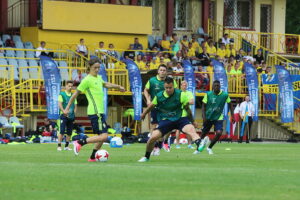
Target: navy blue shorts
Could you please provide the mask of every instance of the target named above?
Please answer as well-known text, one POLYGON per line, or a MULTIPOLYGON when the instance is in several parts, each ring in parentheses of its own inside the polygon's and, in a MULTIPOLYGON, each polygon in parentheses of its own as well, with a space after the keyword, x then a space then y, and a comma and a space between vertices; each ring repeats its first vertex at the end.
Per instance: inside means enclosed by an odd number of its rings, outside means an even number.
POLYGON ((151 118, 150 123, 153 124, 158 124, 157 115, 157 111, 155 107, 151 112, 151 118))
POLYGON ((90 119, 94 135, 95 134, 107 133, 107 129, 108 130, 104 115, 102 114, 95 115, 97 114, 93 115, 88 115, 89 119, 90 119))
POLYGON ((180 130, 182 132, 183 127, 189 124, 192 124, 188 118, 186 117, 182 117, 175 121, 166 120, 162 120, 158 123, 158 127, 156 129, 160 130, 160 132, 162 133, 162 137, 163 136, 171 131, 175 129, 180 130))
POLYGON ((203 125, 202 133, 206 133, 205 134, 209 132, 212 126, 214 125, 214 129, 215 133, 217 131, 221 131, 222 133, 223 129, 223 120, 206 120, 203 125))
POLYGON ((72 134, 72 133, 74 125, 74 119, 69 118, 62 114, 61 116, 60 114, 59 124, 60 134, 64 135, 65 134, 69 135, 70 137, 72 134))

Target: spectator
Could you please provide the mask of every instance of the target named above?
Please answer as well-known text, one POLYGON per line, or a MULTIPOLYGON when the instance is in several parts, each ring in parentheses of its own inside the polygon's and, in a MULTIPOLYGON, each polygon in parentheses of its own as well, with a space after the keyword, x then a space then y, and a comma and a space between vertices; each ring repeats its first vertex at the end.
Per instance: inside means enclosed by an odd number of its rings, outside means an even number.
POLYGON ((196 39, 195 35, 192 35, 192 40, 191 40, 193 47, 194 48, 196 52, 202 53, 202 49, 201 49, 199 44, 196 40, 196 39))
POLYGON ((157 57, 153 57, 150 63, 150 69, 157 69, 159 65, 159 62, 157 62, 157 57))
POLYGON ((210 64, 210 56, 207 52, 206 47, 201 48, 203 49, 203 53, 201 53, 197 56, 199 60, 200 60, 202 65, 205 66, 209 66, 210 64))
POLYGON ((193 46, 192 42, 189 42, 188 47, 188 51, 187 56, 191 58, 195 57, 196 55, 196 51, 193 47, 193 46))
POLYGON ((142 61, 146 64, 148 61, 149 60, 146 55, 144 56, 142 56, 142 61))
POLYGON ((43 129, 42 136, 51 136, 52 138, 56 138, 56 135, 57 127, 56 123, 51 121, 47 118, 44 118, 44 125, 43 129))
POLYGON ((133 47, 134 50, 143 50, 143 48, 142 44, 139 43, 139 39, 138 38, 134 38, 134 42, 133 47))
POLYGON ((260 64, 264 61, 264 58, 262 54, 262 50, 260 49, 258 49, 257 52, 256 56, 255 54, 253 58, 260 64))
POLYGON ((175 58, 177 62, 181 62, 183 59, 182 51, 178 51, 174 57, 173 58, 174 60, 175 58))
POLYGON ((95 51, 95 54, 98 55, 100 54, 101 59, 106 59, 106 55, 104 55, 108 52, 107 51, 104 47, 104 43, 105 42, 101 41, 99 43, 99 49, 98 47, 95 51))
POLYGON ((133 44, 130 44, 127 52, 126 50, 123 55, 125 59, 129 59, 134 60, 135 58, 135 51, 133 51, 134 47, 134 45, 133 44))
POLYGON ((186 48, 187 50, 188 46, 188 42, 189 44, 187 37, 187 35, 184 35, 182 41, 181 39, 181 44, 182 48, 186 48))
POLYGON ((52 57, 52 59, 54 55, 53 52, 51 52, 47 51, 46 47, 45 49, 46 43, 45 41, 41 41, 40 44, 40 46, 35 50, 39 50, 37 51, 36 52, 36 56, 37 58, 41 56, 41 55, 44 56, 52 57))
POLYGON ((77 47, 76 51, 80 54, 84 56, 87 56, 88 54, 88 50, 85 44, 84 45, 84 40, 82 37, 80 40, 80 44, 77 45, 77 47))
POLYGON ((228 34, 226 33, 225 33, 222 39, 222 43, 226 44, 225 45, 225 46, 230 43, 230 38, 228 38, 228 34))
POLYGON ((163 34, 162 38, 162 42, 161 45, 164 51, 166 51, 170 50, 170 42, 171 41, 167 40, 167 34, 163 34))
POLYGON ((254 59, 252 55, 252 52, 251 49, 248 49, 246 57, 247 58, 247 63, 250 60, 250 62, 249 63, 252 64, 254 62, 254 59), (251 63, 250 63, 251 62, 251 63))
POLYGON ((235 75, 241 75, 242 73, 241 69, 240 71, 240 66, 239 62, 236 62, 233 69, 231 69, 230 74, 235 75))
POLYGON ((262 72, 264 75, 266 73, 267 65, 265 61, 264 60, 261 64, 262 72))
POLYGON ((230 63, 229 63, 226 68, 226 71, 228 74, 231 73, 232 68, 233 70, 233 65, 230 63))
POLYGON ((259 61, 255 61, 254 60, 253 65, 259 75, 260 74, 262 73, 262 69, 259 63, 257 62, 259 61))
POLYGON ((183 68, 181 64, 181 62, 177 62, 175 67, 171 68, 173 69, 173 72, 178 73, 183 72, 183 68))
POLYGON ((228 57, 233 56, 235 57, 236 55, 236 50, 234 49, 234 45, 235 44, 231 43, 230 42, 229 47, 230 48, 226 49, 226 57, 230 58, 228 57))
POLYGON ((164 63, 172 62, 171 61, 169 57, 169 53, 164 53, 164 63))
POLYGON ((242 48, 238 51, 238 53, 235 57, 236 60, 241 61, 242 61, 242 60, 244 56, 244 52, 242 48))
POLYGON ((152 50, 155 51, 163 51, 162 42, 162 40, 160 39, 153 45, 152 50))
POLYGON ((217 55, 220 56, 220 59, 224 60, 226 55, 226 53, 225 44, 223 43, 221 43, 221 45, 219 49, 217 51, 217 55))
POLYGON ((204 72, 208 72, 202 67, 204 66, 200 65, 198 67, 198 73, 195 73, 196 89, 199 89, 207 91, 209 88, 209 77, 207 73, 204 72))
POLYGON ((108 48, 107 54, 117 59, 118 59, 118 53, 114 50, 114 46, 111 42, 109 45, 109 50, 108 48))
POLYGON ((176 33, 173 33, 172 35, 171 48, 171 52, 172 50, 174 54, 177 54, 178 50, 179 52, 181 48, 180 43, 178 39, 178 37, 176 33))
POLYGON ((207 53, 209 53, 210 57, 213 58, 216 56, 217 51, 215 45, 214 47, 214 42, 211 40, 208 42, 207 53))
POLYGON ((267 68, 266 66, 265 74, 269 75, 272 74, 272 68, 273 67, 269 66, 267 68))
POLYGON ((147 64, 142 61, 142 56, 141 55, 137 55, 137 58, 135 62, 140 70, 145 70, 145 66, 147 64))

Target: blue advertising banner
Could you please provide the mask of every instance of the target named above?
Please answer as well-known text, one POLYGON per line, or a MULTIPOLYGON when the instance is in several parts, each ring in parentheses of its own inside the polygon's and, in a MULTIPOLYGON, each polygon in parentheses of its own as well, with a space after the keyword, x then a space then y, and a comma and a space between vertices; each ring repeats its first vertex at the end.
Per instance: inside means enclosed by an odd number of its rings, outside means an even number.
MULTIPOLYGON (((108 101, 108 92, 107 88, 103 87, 103 103, 104 107, 105 119, 107 119, 108 113, 107 103, 108 101)), ((98 73, 102 78, 104 82, 107 82, 108 80, 106 70, 104 64, 101 64, 100 67, 100 69, 98 73)))
MULTIPOLYGON (((187 81, 187 91, 193 92, 192 93, 195 101, 195 91, 196 85, 195 80, 195 76, 193 67, 190 61, 188 60, 183 60, 184 76, 184 80, 187 81)), ((192 106, 191 104, 191 110, 194 117, 195 115, 195 102, 192 106)))
MULTIPOLYGON (((218 61, 214 60, 213 59, 214 76, 214 80, 216 80, 220 81, 221 90, 227 93, 228 93, 228 83, 226 71, 222 63, 218 61)), ((223 112, 224 117, 227 118, 228 112, 228 105, 226 102, 223 112)))
POLYGON ((129 59, 124 59, 126 60, 122 60, 126 63, 129 76, 130 86, 131 90, 133 94, 134 115, 134 120, 138 120, 142 119, 140 117, 142 113, 142 82, 140 72, 136 63, 129 59))
POLYGON ((279 94, 279 100, 280 104, 279 105, 281 116, 281 122, 284 123, 289 123, 294 121, 294 110, 293 91, 293 86, 291 78, 289 73, 284 67, 276 65, 277 72, 278 76, 279 94))
MULTIPOLYGON (((264 109, 266 110, 275 111, 276 109, 276 100, 277 96, 276 93, 265 93, 265 90, 264 92, 264 96, 263 101, 264 109)), ((268 88, 271 87, 278 87, 278 78, 277 74, 262 74, 261 77, 262 77, 262 81, 263 85, 267 86, 268 88)))
POLYGON ((61 89, 61 78, 59 70, 55 62, 50 58, 46 56, 40 56, 41 63, 42 67, 45 85, 46 96, 47 106, 47 118, 55 120, 59 119, 60 114, 59 112, 58 99, 61 89))
POLYGON ((252 102, 254 106, 255 112, 253 119, 253 121, 258 121, 258 111, 259 105, 258 88, 258 80, 257 73, 253 66, 250 64, 246 62, 245 64, 244 62, 246 76, 246 80, 248 88, 249 94, 251 101, 252 102))
POLYGON ((292 80, 293 84, 293 88, 294 100, 294 109, 299 109, 300 107, 300 75, 291 75, 292 80))

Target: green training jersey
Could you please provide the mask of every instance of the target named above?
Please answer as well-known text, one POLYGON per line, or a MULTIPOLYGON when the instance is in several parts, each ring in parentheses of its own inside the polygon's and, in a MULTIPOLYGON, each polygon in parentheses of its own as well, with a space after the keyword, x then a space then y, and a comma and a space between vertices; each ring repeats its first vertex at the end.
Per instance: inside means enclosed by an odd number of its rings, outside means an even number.
POLYGON ((103 81, 101 76, 99 75, 96 76, 98 77, 91 76, 93 75, 88 75, 82 80, 77 89, 82 92, 85 93, 86 96, 88 101, 88 105, 87 114, 90 115, 98 114, 102 114, 104 113, 103 96, 103 87, 104 81, 103 81))
MULTIPOLYGON (((147 88, 147 90, 148 88, 152 101, 156 94, 157 94, 162 91, 164 91, 164 80, 161 80, 158 75, 157 76, 150 78, 150 79, 146 84, 145 88, 147 88)), ((177 88, 177 84, 175 80, 174 81, 174 88, 177 88)))
POLYGON ((204 97, 202 101, 202 102, 206 104, 206 111, 205 115, 207 120, 223 120, 223 111, 225 104, 226 103, 230 103, 231 101, 229 97, 228 93, 222 91, 221 90, 219 94, 215 94, 213 91, 209 91, 204 97))
POLYGON ((174 93, 170 96, 164 91, 159 92, 154 98, 152 102, 157 107, 158 115, 158 121, 167 119, 172 121, 176 121, 177 120, 181 117, 186 117, 187 113, 184 107, 189 101, 188 97, 178 89, 174 89, 174 93))
MULTIPOLYGON (((60 92, 60 94, 58 98, 58 101, 61 102, 64 109, 66 108, 71 98, 72 94, 73 93, 67 93, 67 91, 62 91, 64 92, 60 92)), ((75 99, 74 103, 70 106, 70 111, 68 117, 72 119, 76 118, 75 117, 74 108, 75 110, 75 104, 77 104, 77 100, 75 99)), ((60 111, 60 114, 62 114, 62 111, 60 111)))

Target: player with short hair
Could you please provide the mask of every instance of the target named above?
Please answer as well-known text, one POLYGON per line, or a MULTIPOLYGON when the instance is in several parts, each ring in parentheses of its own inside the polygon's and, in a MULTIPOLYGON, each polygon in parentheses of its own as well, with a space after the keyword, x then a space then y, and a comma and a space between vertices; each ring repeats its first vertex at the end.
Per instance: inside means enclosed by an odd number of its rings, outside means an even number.
MULTIPOLYGON (((209 146, 207 149, 208 154, 213 154, 212 148, 219 139, 221 137, 223 129, 223 118, 224 120, 223 111, 224 107, 226 103, 228 103, 230 107, 231 115, 232 116, 234 116, 233 108, 231 102, 229 95, 225 92, 221 90, 220 89, 220 81, 216 80, 213 83, 213 91, 208 92, 204 97, 202 101, 203 102, 202 109, 203 123, 203 127, 201 137, 202 141, 200 147, 194 152, 197 153, 203 151, 207 142, 208 141, 203 139, 209 132, 212 126, 214 125, 214 129, 216 133, 215 137, 214 137, 209 146)), ((234 118, 232 117, 232 121, 234 122, 234 118)))
POLYGON ((89 162, 95 162, 95 153, 101 148, 102 144, 106 141, 108 136, 107 129, 107 125, 105 119, 104 113, 103 96, 104 95, 103 91, 103 87, 107 88, 111 88, 118 89, 122 92, 126 91, 122 86, 103 81, 101 76, 98 74, 100 67, 101 61, 97 58, 93 58, 89 61, 88 70, 89 74, 83 79, 77 88, 76 92, 72 96, 64 112, 65 116, 70 112, 70 107, 73 102, 80 93, 85 93, 88 101, 88 106, 87 113, 92 125, 93 133, 99 135, 93 137, 81 139, 74 142, 74 151, 75 155, 78 155, 81 147, 89 143, 95 143, 95 145, 89 160, 89 162))
POLYGON ((153 150, 155 142, 168 133, 174 129, 177 129, 185 133, 190 135, 195 144, 199 147, 201 140, 194 127, 192 124, 193 121, 189 107, 189 100, 187 96, 178 89, 174 89, 174 80, 170 77, 166 77, 164 83, 164 90, 155 95, 152 101, 141 115, 141 119, 144 119, 147 114, 156 106, 157 111, 158 127, 153 130, 150 138, 147 143, 145 156, 140 159, 139 162, 144 162, 149 161, 151 152, 153 150))
POLYGON ((61 92, 58 98, 58 103, 61 115, 60 114, 60 119, 58 120, 58 124, 60 132, 58 136, 58 145, 57 150, 60 151, 62 150, 61 146, 61 142, 64 135, 65 133, 66 135, 66 141, 64 150, 73 150, 69 148, 70 137, 72 134, 75 117, 75 114, 77 110, 77 102, 75 98, 75 102, 71 104, 69 113, 66 117, 63 113, 64 110, 69 102, 72 95, 71 91, 73 86, 73 81, 68 80, 70 81, 67 81, 65 87, 65 91, 61 92))

